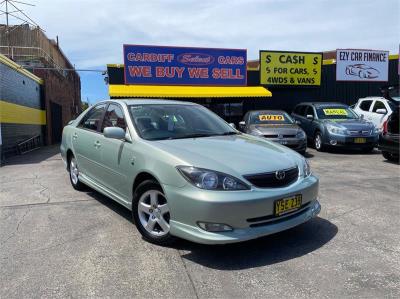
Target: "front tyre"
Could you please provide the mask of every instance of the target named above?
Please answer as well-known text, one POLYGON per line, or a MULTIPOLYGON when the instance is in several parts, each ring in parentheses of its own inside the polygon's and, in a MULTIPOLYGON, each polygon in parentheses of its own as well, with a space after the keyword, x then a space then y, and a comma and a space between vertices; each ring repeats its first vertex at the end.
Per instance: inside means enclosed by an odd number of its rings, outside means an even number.
POLYGON ((81 191, 83 190, 85 186, 79 180, 79 170, 77 162, 74 156, 71 156, 71 158, 69 160, 68 168, 69 172, 69 176, 71 184, 75 190, 81 191))
POLYGON ((323 141, 322 140, 322 136, 320 132, 316 132, 315 136, 314 137, 314 146, 317 151, 323 151, 324 149, 323 141))
POLYGON ((134 192, 132 207, 133 218, 137 228, 145 240, 158 245, 169 245, 176 239, 170 235, 170 212, 166 198, 160 185, 156 181, 148 180, 141 183, 134 192))

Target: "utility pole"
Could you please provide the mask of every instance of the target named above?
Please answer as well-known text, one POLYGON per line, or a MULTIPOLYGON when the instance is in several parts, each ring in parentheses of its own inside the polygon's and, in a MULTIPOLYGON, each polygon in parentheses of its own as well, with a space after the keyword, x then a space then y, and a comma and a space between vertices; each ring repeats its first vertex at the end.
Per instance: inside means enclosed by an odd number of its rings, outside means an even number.
POLYGON ((5 5, 6 11, 5 9, 6 23, 6 30, 5 30, 7 42, 7 47, 8 55, 11 56, 10 51, 10 45, 9 28, 9 18, 8 13, 9 15, 8 8, 8 0, 5 1, 5 5))

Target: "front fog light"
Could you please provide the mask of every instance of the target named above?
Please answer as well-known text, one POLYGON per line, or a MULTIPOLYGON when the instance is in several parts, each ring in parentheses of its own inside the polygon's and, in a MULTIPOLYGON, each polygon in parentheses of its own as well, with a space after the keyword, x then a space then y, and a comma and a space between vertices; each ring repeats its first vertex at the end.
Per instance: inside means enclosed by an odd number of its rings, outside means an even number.
POLYGON ((197 222, 199 223, 197 223, 200 228, 206 231, 212 232, 216 232, 231 231, 234 229, 228 225, 219 223, 197 222))

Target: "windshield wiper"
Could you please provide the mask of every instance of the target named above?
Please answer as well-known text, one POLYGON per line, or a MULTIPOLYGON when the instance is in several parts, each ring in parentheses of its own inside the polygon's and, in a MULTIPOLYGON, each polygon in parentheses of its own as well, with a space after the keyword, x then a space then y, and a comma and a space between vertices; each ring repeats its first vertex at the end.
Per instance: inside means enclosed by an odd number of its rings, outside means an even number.
POLYGON ((192 138, 205 137, 216 136, 216 134, 211 134, 199 133, 195 133, 193 134, 189 134, 180 136, 172 137, 167 138, 170 139, 179 139, 192 138))
POLYGON ((213 136, 220 136, 235 135, 240 134, 239 132, 231 131, 227 131, 229 132, 225 132, 220 134, 216 134, 213 136))

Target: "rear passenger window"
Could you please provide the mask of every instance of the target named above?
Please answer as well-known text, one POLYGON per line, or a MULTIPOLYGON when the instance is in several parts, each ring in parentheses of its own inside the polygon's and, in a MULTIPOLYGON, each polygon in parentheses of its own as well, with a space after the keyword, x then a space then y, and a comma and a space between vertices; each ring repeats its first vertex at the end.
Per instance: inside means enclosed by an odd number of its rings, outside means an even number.
POLYGON ((364 111, 369 111, 371 105, 373 101, 371 100, 365 100, 361 102, 359 106, 360 109, 364 111))
POLYGON ((374 105, 373 108, 372 112, 376 112, 379 109, 386 109, 386 107, 382 101, 379 101, 377 100, 374 105))
POLYGON ((90 130, 97 131, 100 122, 105 111, 106 104, 102 104, 97 106, 96 106, 89 111, 84 117, 81 122, 80 121, 79 127, 90 130))

